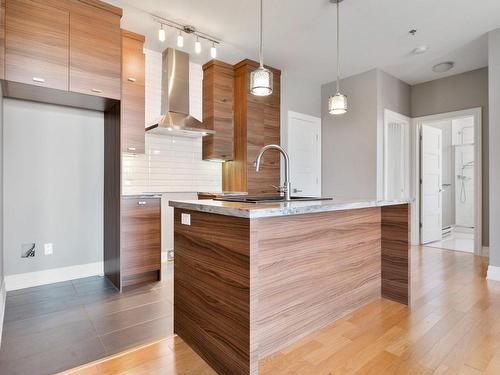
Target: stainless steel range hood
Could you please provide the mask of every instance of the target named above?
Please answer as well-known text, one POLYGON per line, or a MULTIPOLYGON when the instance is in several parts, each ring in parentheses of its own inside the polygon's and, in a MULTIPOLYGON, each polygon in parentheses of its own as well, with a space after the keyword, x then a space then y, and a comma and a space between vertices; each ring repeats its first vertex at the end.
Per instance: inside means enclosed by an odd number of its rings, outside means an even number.
POLYGON ((216 133, 212 130, 203 129, 201 122, 189 115, 189 54, 172 48, 168 48, 163 52, 162 59, 162 83, 161 116, 157 123, 146 128, 147 133, 170 135, 177 135, 195 137, 216 133))

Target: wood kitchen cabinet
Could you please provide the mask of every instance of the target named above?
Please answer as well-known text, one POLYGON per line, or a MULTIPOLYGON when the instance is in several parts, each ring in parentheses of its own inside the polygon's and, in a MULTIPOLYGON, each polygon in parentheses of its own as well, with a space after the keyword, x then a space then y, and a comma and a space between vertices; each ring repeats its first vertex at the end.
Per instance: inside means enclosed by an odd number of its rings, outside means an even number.
POLYGON ((108 11, 82 4, 71 13, 70 36, 69 91, 115 99, 120 99, 121 89, 121 39, 120 18, 108 11))
POLYGON ((203 66, 203 126, 208 129, 215 131, 215 134, 203 137, 203 160, 215 159, 222 160, 233 160, 234 156, 234 124, 233 120, 234 106, 234 69, 232 65, 216 60, 211 60, 203 66))
POLYGON ((161 276, 161 199, 149 197, 122 197, 121 253, 120 255, 121 271, 121 288, 133 285, 139 284, 144 282, 160 280, 161 276))
POLYGON ((261 148, 269 144, 280 144, 280 70, 268 67, 273 73, 273 93, 269 96, 261 97, 252 95, 249 90, 250 73, 259 67, 257 62, 246 59, 234 66, 235 76, 234 82, 235 86, 234 134, 234 160, 223 164, 223 191, 246 191, 250 195, 267 195, 276 194, 276 190, 273 185, 280 186, 280 153, 270 151, 263 156, 260 173, 255 171, 254 162, 261 148))
POLYGON ((70 16, 67 10, 57 8, 27 0, 8 0, 6 4, 5 25, 5 79, 12 81, 68 91, 68 74, 69 24, 70 16))
POLYGON ((124 30, 122 30, 122 57, 121 120, 122 139, 121 144, 122 148, 122 152, 129 152, 137 154, 141 154, 145 153, 145 56, 143 50, 143 45, 145 40, 144 36, 124 30))

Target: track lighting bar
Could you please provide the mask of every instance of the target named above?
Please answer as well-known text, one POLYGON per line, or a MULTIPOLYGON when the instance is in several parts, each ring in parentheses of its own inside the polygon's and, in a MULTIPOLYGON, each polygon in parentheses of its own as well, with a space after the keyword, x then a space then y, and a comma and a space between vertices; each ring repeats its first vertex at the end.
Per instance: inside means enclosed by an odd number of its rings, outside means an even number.
POLYGON ((211 43, 210 54, 212 58, 216 58, 217 52, 216 45, 220 45, 221 41, 207 34, 197 30, 196 28, 190 25, 183 25, 177 22, 173 21, 151 14, 154 21, 160 24, 159 33, 159 40, 163 42, 165 39, 165 31, 164 27, 172 28, 178 30, 177 41, 177 47, 182 48, 184 44, 184 38, 183 33, 189 35, 193 35, 195 38, 195 51, 197 54, 201 53, 201 44, 200 39, 206 40, 211 43))

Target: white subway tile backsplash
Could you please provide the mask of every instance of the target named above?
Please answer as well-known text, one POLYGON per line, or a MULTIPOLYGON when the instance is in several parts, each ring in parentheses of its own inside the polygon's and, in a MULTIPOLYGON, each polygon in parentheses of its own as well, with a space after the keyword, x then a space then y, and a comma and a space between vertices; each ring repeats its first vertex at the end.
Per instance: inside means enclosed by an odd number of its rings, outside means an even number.
MULTIPOLYGON (((122 154, 122 168, 123 194, 134 194, 148 192, 185 192, 208 191, 222 191, 222 168, 221 163, 202 161, 202 138, 192 138, 146 134, 146 150, 145 155, 122 154)), ((145 68, 146 106, 145 119, 146 127, 154 124, 160 116, 161 100, 162 53, 145 49, 146 64, 145 68)), ((190 63, 190 115, 202 121, 202 83, 203 73, 201 65, 190 63)))
POLYGON ((185 138, 181 137, 146 134, 146 155, 138 155, 123 154, 122 173, 124 194, 134 194, 146 192, 185 192, 208 191, 221 191, 222 167, 220 163, 203 161, 201 154, 202 138, 185 138))

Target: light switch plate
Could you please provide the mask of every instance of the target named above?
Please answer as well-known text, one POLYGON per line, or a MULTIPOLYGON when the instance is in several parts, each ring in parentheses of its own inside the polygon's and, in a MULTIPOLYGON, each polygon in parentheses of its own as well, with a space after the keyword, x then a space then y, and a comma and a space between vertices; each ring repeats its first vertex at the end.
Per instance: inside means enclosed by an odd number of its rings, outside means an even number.
POLYGON ((44 246, 44 254, 47 255, 52 255, 53 253, 53 244, 51 243, 45 243, 44 246))
POLYGON ((181 213, 181 224, 186 225, 191 225, 191 215, 186 213, 181 213))

